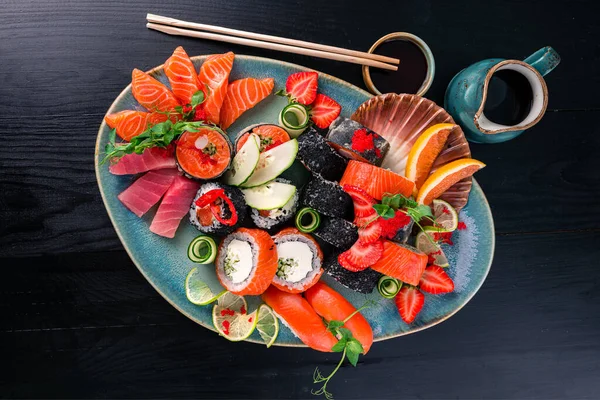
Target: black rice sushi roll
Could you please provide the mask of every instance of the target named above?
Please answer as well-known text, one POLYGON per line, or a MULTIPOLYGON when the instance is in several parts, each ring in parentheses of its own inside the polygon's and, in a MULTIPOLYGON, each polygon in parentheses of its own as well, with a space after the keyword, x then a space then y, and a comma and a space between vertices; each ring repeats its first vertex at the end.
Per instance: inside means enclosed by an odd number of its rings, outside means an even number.
POLYGON ((338 261, 339 252, 334 252, 325 258, 324 264, 323 266, 326 274, 330 276, 342 285, 354 291, 367 294, 371 293, 375 289, 382 274, 379 273, 369 268, 363 271, 357 272, 352 272, 346 269, 339 264, 338 261))
POLYGON ((330 126, 329 131, 326 138, 330 145, 346 158, 369 163, 380 166, 390 147, 389 143, 385 139, 375 132, 365 127, 359 123, 350 119, 342 117, 338 117, 330 126))
POLYGON ((332 217, 345 218, 353 218, 353 203, 351 197, 345 192, 339 184, 324 179, 318 175, 314 175, 313 177, 305 187, 301 202, 303 206, 313 208, 321 214, 332 217))
POLYGON ((298 137, 298 150, 297 157, 304 165, 304 166, 314 174, 319 174, 324 178, 331 181, 336 181, 340 179, 345 170, 347 162, 344 158, 340 156, 314 128, 311 128, 298 137))
POLYGON ((190 223, 196 227, 201 232, 210 234, 225 235, 231 233, 243 223, 247 214, 247 208, 243 193, 238 188, 214 182, 202 184, 190 208, 190 223))
MULTIPOLYGON (((254 224, 259 228, 267 230, 271 232, 279 229, 288 222, 293 219, 299 204, 299 191, 295 190, 293 194, 282 207, 266 210, 261 210, 254 208, 250 208, 250 216, 254 224)), ((292 184, 289 180, 278 178, 272 182, 283 183, 287 185, 292 184)), ((272 183, 268 183, 262 186, 270 185, 272 183)), ((248 191, 257 190, 253 188, 248 191)))
POLYGON ((350 248, 358 239, 358 228, 352 223, 346 220, 339 218, 333 218, 323 217, 319 226, 313 233, 313 235, 341 251, 344 251, 350 248))

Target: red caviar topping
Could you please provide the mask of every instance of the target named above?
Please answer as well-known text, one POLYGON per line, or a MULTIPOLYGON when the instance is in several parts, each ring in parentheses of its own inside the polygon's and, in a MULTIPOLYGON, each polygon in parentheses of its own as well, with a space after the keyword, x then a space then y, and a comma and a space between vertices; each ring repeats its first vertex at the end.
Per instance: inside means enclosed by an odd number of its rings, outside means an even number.
POLYGON ((411 218, 401 210, 397 210, 394 217, 390 219, 386 219, 380 218, 378 223, 382 226, 382 231, 381 236, 390 239, 392 239, 400 229, 410 223, 411 218))
POLYGON ((452 233, 453 232, 447 232, 443 233, 433 233, 433 237, 435 241, 452 245, 454 244, 452 240, 451 241, 452 233))
POLYGON ((461 221, 459 223, 458 221, 457 229, 459 230, 463 230, 467 229, 467 227, 465 223, 461 221))
POLYGON ((222 322, 223 332, 224 333, 227 335, 229 334, 230 322, 226 320, 222 322))
POLYGON ((225 309, 221 311, 221 316, 227 316, 225 315, 232 316, 236 313, 232 310, 228 309, 225 309))
POLYGON ((246 314, 246 310, 244 306, 242 305, 240 309, 241 314, 246 314))
POLYGON ((352 139, 352 143, 351 148, 359 152, 364 152, 368 150, 374 150, 374 144, 373 135, 368 132, 366 128, 362 128, 355 131, 352 139))
POLYGON ((250 317, 248 320, 248 322, 252 322, 253 321, 253 317, 250 317))

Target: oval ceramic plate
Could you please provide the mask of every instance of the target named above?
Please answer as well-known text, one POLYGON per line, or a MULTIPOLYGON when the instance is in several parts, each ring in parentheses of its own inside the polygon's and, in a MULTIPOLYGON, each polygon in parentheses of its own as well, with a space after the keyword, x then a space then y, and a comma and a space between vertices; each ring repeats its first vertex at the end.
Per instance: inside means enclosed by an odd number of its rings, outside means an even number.
MULTIPOLYGON (((448 246, 445 250, 451 265, 447 271, 455 282, 456 292, 441 296, 426 295, 425 307, 410 326, 401 321, 393 300, 384 299, 375 291, 369 295, 360 294, 344 288, 326 275, 324 279, 356 306, 361 306, 368 298, 377 301, 378 305, 362 312, 373 327, 376 341, 383 340, 415 332, 432 326, 450 317, 459 310, 473 297, 484 281, 490 268, 494 249, 494 230, 491 212, 481 188, 474 182, 468 205, 460 212, 460 218, 467 226, 466 230, 458 231, 453 236, 454 246, 448 246)), ((183 314, 205 327, 214 331, 211 318, 211 306, 202 307, 191 304, 186 298, 184 288, 185 277, 195 265, 188 260, 186 250, 189 243, 199 233, 184 218, 174 239, 166 239, 150 232, 149 227, 155 208, 139 219, 121 204, 116 196, 133 182, 134 176, 116 176, 109 173, 106 165, 99 166, 99 154, 107 142, 109 129, 103 121, 99 130, 96 147, 95 161, 98 184, 108 213, 119 237, 129 255, 144 276, 161 295, 183 314)), ((272 76, 275 80, 275 91, 284 88, 288 74, 309 69, 300 66, 269 59, 236 55, 231 80, 246 77, 264 78, 272 76)), ((343 116, 349 117, 360 105, 371 97, 367 92, 331 76, 319 74, 319 91, 341 103, 343 116)), ((272 95, 247 112, 230 127, 229 134, 233 138, 238 130, 254 123, 277 123, 279 112, 286 103, 286 99, 272 95)), ((107 111, 112 113, 127 109, 141 109, 133 97, 128 85, 107 111)), ((281 331, 275 344, 285 346, 304 346, 287 327, 281 325, 281 331)), ((200 266, 205 281, 216 291, 220 288, 212 265, 200 266)), ((150 71, 152 75, 167 85, 167 80, 161 66, 150 71)), ((259 304, 260 297, 248 298, 251 310, 259 304)), ((192 58, 197 69, 204 60, 205 56, 192 58)), ((249 341, 262 343, 258 333, 254 332, 249 341)))

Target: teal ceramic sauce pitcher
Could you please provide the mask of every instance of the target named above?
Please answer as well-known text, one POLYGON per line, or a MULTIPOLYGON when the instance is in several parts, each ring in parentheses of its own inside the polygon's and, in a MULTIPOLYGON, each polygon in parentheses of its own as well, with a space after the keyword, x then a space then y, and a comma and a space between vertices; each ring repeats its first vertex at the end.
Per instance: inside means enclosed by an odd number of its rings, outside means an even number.
MULTIPOLYGON (((552 47, 544 47, 533 54, 523 61, 501 59, 497 58, 480 61, 460 71, 451 81, 446 91, 445 98, 445 108, 463 129, 469 141, 477 143, 497 143, 506 141, 514 138, 540 121, 545 112, 548 101, 548 90, 543 77, 555 68, 560 62, 560 57, 552 47), (517 120, 509 124, 492 119, 491 113, 487 117, 484 111, 489 110, 490 93, 488 92, 492 78, 497 78, 507 74, 512 81, 521 83, 522 88, 508 88, 513 98, 511 99, 523 112, 517 120)), ((499 90, 505 92, 496 97, 501 97, 508 90, 504 87, 499 90)))

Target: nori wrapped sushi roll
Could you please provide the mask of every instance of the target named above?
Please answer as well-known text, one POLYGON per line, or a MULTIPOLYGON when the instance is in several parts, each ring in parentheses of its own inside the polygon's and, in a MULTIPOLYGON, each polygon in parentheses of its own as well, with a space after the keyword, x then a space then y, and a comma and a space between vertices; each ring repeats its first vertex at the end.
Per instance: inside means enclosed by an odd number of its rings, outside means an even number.
POLYGON ((352 223, 346 220, 338 218, 334 218, 322 217, 320 226, 313 232, 313 235, 325 242, 335 247, 339 250, 344 251, 350 248, 358 239, 358 228, 352 223))
POLYGON ((314 174, 319 174, 325 179, 332 181, 336 181, 340 179, 344 172, 347 164, 346 160, 338 154, 314 128, 311 128, 298 137, 298 150, 297 157, 304 165, 304 166, 314 174))
POLYGON ((190 223, 196 227, 201 232, 210 234, 225 235, 231 233, 243 223, 247 214, 247 206, 243 194, 240 189, 227 185, 214 182, 202 184, 190 208, 190 223), (208 203, 204 207, 200 207, 195 203, 202 198, 208 203))
MULTIPOLYGON (((271 233, 280 228, 293 218, 298 207, 299 201, 299 190, 297 189, 295 193, 282 208, 270 210, 259 210, 252 208, 250 210, 250 216, 255 225, 259 228, 267 230, 271 233)), ((283 183, 292 184, 289 180, 278 178, 274 181, 283 183)))
POLYGON ((380 166, 390 147, 389 143, 385 139, 375 132, 365 127, 359 123, 350 119, 342 117, 338 117, 331 125, 326 138, 329 144, 334 148, 342 155, 347 158, 369 163, 380 166))
POLYGON ((353 214, 353 203, 351 197, 344 191, 340 185, 335 182, 327 181, 318 175, 314 175, 313 177, 305 187, 301 202, 303 206, 311 207, 323 215, 342 218, 352 218, 353 214))
POLYGON ((367 294, 371 293, 375 288, 382 274, 379 273, 369 268, 363 271, 357 272, 353 272, 349 271, 340 265, 337 259, 340 252, 335 252, 326 257, 323 265, 326 274, 327 274, 344 286, 354 291, 367 294))

